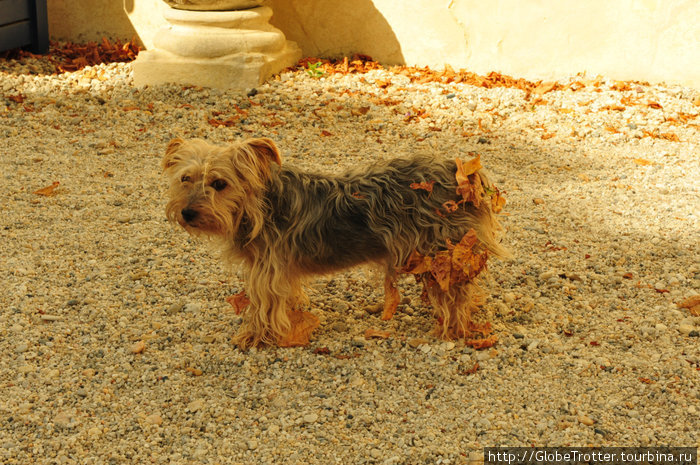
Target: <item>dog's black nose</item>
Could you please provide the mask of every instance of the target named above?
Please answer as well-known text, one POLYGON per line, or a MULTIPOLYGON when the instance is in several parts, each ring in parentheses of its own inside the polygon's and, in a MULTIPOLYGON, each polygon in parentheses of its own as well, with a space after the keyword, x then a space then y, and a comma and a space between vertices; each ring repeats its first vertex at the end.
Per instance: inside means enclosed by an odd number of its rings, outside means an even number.
POLYGON ((181 211, 181 214, 183 218, 186 222, 190 222, 194 220, 198 215, 197 211, 193 209, 186 208, 181 211))

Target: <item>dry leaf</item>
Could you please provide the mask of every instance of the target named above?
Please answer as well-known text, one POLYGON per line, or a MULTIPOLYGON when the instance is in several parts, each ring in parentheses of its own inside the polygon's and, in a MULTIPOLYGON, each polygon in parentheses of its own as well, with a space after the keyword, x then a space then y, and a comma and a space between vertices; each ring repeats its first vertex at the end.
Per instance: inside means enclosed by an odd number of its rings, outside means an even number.
POLYGON ((479 363, 477 362, 475 362, 472 368, 465 370, 459 371, 458 374, 463 375, 470 375, 476 373, 479 367, 479 363))
POLYGON ((491 196, 492 204, 492 211, 495 213, 500 213, 505 205, 506 201, 505 197, 496 189, 495 193, 491 196))
POLYGON ((56 181, 50 185, 33 192, 34 194, 44 196, 52 196, 56 195, 55 189, 60 185, 60 182, 56 181))
POLYGON ((318 317, 309 312, 295 311, 288 311, 288 315, 292 326, 289 333, 279 343, 279 347, 294 347, 305 346, 309 344, 311 334, 320 324, 318 317))
POLYGON ((465 163, 460 159, 455 160, 457 166, 456 179, 459 185, 468 181, 468 176, 474 173, 483 167, 480 162, 480 155, 476 155, 476 157, 472 159, 465 163))
POLYGON ((485 338, 477 339, 469 339, 465 340, 465 344, 477 350, 483 349, 491 347, 496 344, 497 340, 498 340, 496 335, 485 338))
POLYGON ((404 273, 408 273, 418 275, 428 272, 430 268, 432 260, 431 257, 422 255, 416 251, 414 251, 399 272, 404 273))
POLYGON ((447 292, 450 285, 452 266, 452 261, 450 252, 446 250, 436 253, 432 259, 430 267, 430 273, 440 287, 442 291, 447 292))
POLYGON ((430 182, 411 183, 409 187, 414 190, 425 190, 430 193, 433 191, 433 187, 435 183, 435 181, 428 181, 430 182))
POLYGON ((143 352, 144 352, 146 346, 145 341, 141 340, 131 345, 130 350, 131 353, 135 354, 139 354, 143 352))
POLYGON ((654 163, 648 160, 639 158, 635 158, 634 160, 633 158, 633 162, 641 166, 646 166, 651 165, 654 163))
POLYGON ((23 94, 19 93, 15 95, 10 95, 6 96, 6 98, 16 103, 20 103, 19 104, 23 103, 26 97, 23 94))
POLYGON ((367 339, 377 338, 382 339, 386 339, 390 337, 390 332, 387 331, 377 330, 373 328, 368 328, 364 333, 364 337, 367 339))
POLYGON ((244 290, 234 295, 227 297, 226 300, 234 309, 234 310, 237 315, 241 313, 250 303, 250 301, 246 295, 244 290))
POLYGON ((322 130, 321 132, 321 136, 328 137, 333 135, 332 133, 326 130, 322 130))
POLYGON ((388 320, 392 318, 398 306, 400 299, 400 297, 395 278, 387 275, 385 278, 384 286, 385 292, 382 320, 388 320))
POLYGON ((488 256, 487 252, 475 253, 473 249, 478 241, 475 230, 471 229, 454 248, 452 251, 452 265, 454 269, 459 271, 459 273, 453 273, 451 285, 457 282, 463 282, 470 281, 476 277, 485 267, 488 256))
POLYGON ((680 308, 684 308, 688 309, 691 315, 696 316, 700 316, 700 294, 694 295, 685 299, 676 305, 680 308))
POLYGON ((550 91, 554 90, 556 86, 556 82, 541 82, 531 91, 534 93, 540 95, 542 95, 550 91))
POLYGON ((459 204, 456 202, 452 200, 448 200, 442 204, 443 208, 445 209, 448 214, 454 212, 459 208, 459 204))
POLYGON ((369 112, 370 108, 369 106, 367 106, 363 107, 355 108, 351 109, 351 115, 356 116, 360 116, 365 115, 369 112))
POLYGON ((186 367, 185 370, 194 376, 200 376, 204 373, 203 372, 201 369, 190 367, 186 367))

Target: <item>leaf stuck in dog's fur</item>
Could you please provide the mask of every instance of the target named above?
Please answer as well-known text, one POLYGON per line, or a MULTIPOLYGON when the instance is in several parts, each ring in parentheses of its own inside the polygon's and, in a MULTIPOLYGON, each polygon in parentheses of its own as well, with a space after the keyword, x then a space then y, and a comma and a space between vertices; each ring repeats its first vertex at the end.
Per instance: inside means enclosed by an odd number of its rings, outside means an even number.
POLYGON ((453 273, 453 277, 457 282, 466 281, 471 281, 485 268, 488 255, 486 252, 480 253, 474 251, 474 247, 478 241, 475 231, 472 229, 464 236, 460 242, 456 245, 452 251, 452 263, 456 273, 453 273))
POLYGON ((425 190, 429 193, 432 193, 434 184, 435 184, 435 181, 428 181, 430 182, 411 183, 409 187, 414 190, 425 190))
POLYGON ((234 295, 227 297, 226 300, 234 309, 234 310, 237 315, 241 313, 250 303, 250 301, 246 295, 245 291, 242 291, 234 295))
POLYGON ((290 332, 286 335, 284 339, 279 342, 279 347, 297 347, 309 345, 311 333, 319 326, 320 322, 318 318, 313 314, 309 312, 297 311, 289 311, 288 315, 292 326, 290 332))
POLYGON ((382 316, 382 320, 388 320, 392 318, 398 306, 400 300, 400 296, 397 287, 395 278, 391 276, 387 275, 385 279, 384 287, 385 291, 385 298, 382 316))
POLYGON ((444 250, 436 253, 433 257, 430 268, 430 273, 434 279, 435 283, 441 288, 443 292, 447 292, 449 289, 451 280, 452 264, 452 260, 450 251, 444 250))
POLYGON ((491 201, 492 211, 495 213, 500 213, 505 205, 506 201, 505 197, 496 189, 494 193, 491 196, 491 201))
POLYGON ((50 185, 40 189, 33 192, 35 195, 46 196, 52 196, 56 195, 55 189, 59 186, 60 182, 56 181, 50 185))

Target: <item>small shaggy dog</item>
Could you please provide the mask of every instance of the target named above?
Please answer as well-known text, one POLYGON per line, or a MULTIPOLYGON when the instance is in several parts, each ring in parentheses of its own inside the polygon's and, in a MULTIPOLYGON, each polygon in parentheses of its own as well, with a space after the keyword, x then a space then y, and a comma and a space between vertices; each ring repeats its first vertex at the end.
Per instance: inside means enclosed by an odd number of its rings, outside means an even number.
POLYGON ((162 167, 170 180, 169 201, 166 208, 168 218, 193 235, 203 235, 215 240, 228 261, 245 264, 247 282, 244 320, 234 340, 242 348, 263 344, 290 346, 304 344, 319 321, 313 314, 299 311, 306 301, 302 286, 305 277, 333 272, 364 263, 379 264, 385 272, 385 301, 383 319, 391 318, 399 301, 396 280, 398 273, 413 273, 424 286, 424 297, 431 303, 439 322, 438 334, 446 338, 462 336, 470 332, 470 315, 480 304, 481 294, 474 280, 484 267, 488 254, 506 255, 496 236, 500 228, 495 217, 505 201, 481 171, 478 157, 468 162, 443 160, 430 156, 416 156, 383 161, 338 175, 310 173, 282 164, 278 149, 271 139, 259 138, 217 147, 204 141, 175 139, 168 144, 162 167))

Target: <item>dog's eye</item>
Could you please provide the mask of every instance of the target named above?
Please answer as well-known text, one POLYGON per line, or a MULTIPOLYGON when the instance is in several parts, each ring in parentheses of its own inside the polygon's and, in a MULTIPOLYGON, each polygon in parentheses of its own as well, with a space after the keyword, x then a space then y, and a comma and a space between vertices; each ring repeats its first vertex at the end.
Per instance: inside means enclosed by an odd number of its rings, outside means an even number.
POLYGON ((213 188, 217 191, 221 191, 227 187, 227 183, 225 180, 217 179, 218 180, 214 180, 211 184, 212 189, 213 188))
POLYGON ((185 183, 186 182, 190 182, 191 180, 190 176, 186 175, 183 175, 181 178, 181 182, 185 183))

